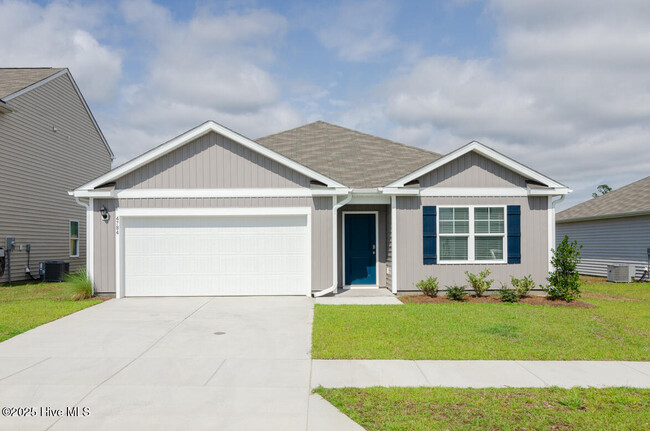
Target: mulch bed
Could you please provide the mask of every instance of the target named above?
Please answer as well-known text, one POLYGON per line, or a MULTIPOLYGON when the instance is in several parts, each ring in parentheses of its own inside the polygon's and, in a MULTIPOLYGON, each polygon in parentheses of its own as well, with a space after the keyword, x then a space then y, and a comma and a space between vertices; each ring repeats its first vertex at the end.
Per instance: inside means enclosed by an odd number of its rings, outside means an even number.
MULTIPOLYGON (((427 304, 440 304, 454 302, 489 303, 503 303, 496 294, 482 297, 477 297, 468 295, 461 301, 455 301, 448 299, 445 294, 435 297, 431 297, 424 295, 409 295, 399 296, 398 299, 404 303, 427 304)), ((558 307, 589 308, 595 308, 594 305, 581 301, 566 302, 561 300, 552 300, 544 296, 532 296, 523 297, 519 302, 524 304, 549 306, 558 307)))

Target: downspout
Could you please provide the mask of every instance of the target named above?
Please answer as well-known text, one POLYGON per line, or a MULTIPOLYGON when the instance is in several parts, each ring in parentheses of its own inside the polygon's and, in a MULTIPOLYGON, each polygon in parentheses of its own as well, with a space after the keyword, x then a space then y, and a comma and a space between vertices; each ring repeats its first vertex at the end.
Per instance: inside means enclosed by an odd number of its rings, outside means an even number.
MULTIPOLYGON (((337 244, 338 240, 338 209, 348 203, 352 199, 352 195, 350 192, 344 200, 334 205, 332 211, 333 229, 332 227, 333 235, 333 283, 329 288, 322 290, 313 294, 314 297, 318 297, 326 295, 336 290, 338 286, 338 258, 337 254, 338 250, 337 244)), ((335 201, 337 199, 336 195, 332 197, 335 201)))
POLYGON ((552 196, 551 201, 552 221, 551 226, 552 231, 550 235, 551 244, 549 244, 549 271, 552 271, 552 266, 551 262, 552 254, 552 245, 555 245, 556 241, 556 223, 555 219, 556 209, 556 205, 561 202, 565 200, 567 194, 560 195, 560 198, 554 201, 552 196))
POLYGON ((86 211, 86 276, 90 279, 92 288, 92 295, 95 295, 93 276, 93 269, 91 264, 94 254, 93 246, 94 248, 94 243, 91 237, 94 233, 92 215, 93 198, 88 198, 87 202, 81 201, 79 197, 75 196, 73 191, 68 193, 73 196, 74 196, 76 203, 81 206, 85 207, 86 211))

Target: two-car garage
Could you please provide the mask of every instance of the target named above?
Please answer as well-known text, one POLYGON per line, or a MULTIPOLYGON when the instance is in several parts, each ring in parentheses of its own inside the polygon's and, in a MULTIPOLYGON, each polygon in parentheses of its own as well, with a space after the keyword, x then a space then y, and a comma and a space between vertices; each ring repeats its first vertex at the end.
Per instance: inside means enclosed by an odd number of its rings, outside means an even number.
POLYGON ((210 296, 233 295, 309 295, 311 291, 310 226, 309 208, 292 208, 290 214, 279 212, 263 214, 254 214, 259 211, 240 211, 236 213, 205 210, 166 211, 162 209, 143 211, 121 211, 118 215, 116 232, 118 269, 117 280, 118 296, 210 296))

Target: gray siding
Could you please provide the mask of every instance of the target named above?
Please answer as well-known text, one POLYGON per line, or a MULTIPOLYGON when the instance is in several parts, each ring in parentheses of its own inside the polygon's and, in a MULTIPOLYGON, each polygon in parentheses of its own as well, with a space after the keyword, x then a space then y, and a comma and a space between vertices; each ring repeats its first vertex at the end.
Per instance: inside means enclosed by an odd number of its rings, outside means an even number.
POLYGON ((312 207, 312 290, 323 290, 331 285, 333 267, 332 254, 332 197, 324 197, 308 198, 190 198, 168 199, 133 199, 107 200, 95 200, 94 205, 95 235, 94 276, 95 290, 99 293, 115 293, 115 209, 118 205, 123 208, 215 208, 238 207, 312 207), (109 211, 110 217, 107 222, 102 221, 98 211, 104 204, 109 211))
POLYGON ((607 277, 607 264, 634 264, 636 268, 636 276, 641 277, 647 265, 647 249, 650 245, 650 215, 643 216, 565 223, 556 223, 556 243, 560 242, 567 234, 571 240, 576 240, 584 246, 581 252, 582 261, 578 268, 581 274, 607 277))
POLYGON ((249 149, 217 133, 211 132, 185 145, 120 178, 116 185, 116 189, 145 188, 171 189, 190 188, 266 188, 309 187, 311 179, 249 149))
MULTIPOLYGON (((17 244, 32 244, 31 267, 34 274, 38 273, 38 262, 46 260, 62 260, 70 262, 72 271, 85 265, 86 245, 86 212, 67 192, 108 171, 111 164, 110 155, 68 76, 64 75, 13 99, 9 103, 15 112, 0 115, 0 208, 0 238, 4 248, 4 237, 15 236, 17 244), (79 257, 69 258, 68 219, 79 220, 80 227, 79 257)), ((12 255, 12 280, 26 279, 27 253, 17 248, 12 255)), ((7 282, 6 271, 0 282, 7 282)))
POLYGON ((465 271, 478 272, 486 267, 491 268, 495 282, 494 287, 499 288, 499 282, 509 283, 511 275, 521 277, 528 274, 532 275, 536 283, 544 283, 548 273, 548 199, 544 197, 423 197, 397 197, 397 263, 398 289, 402 291, 407 290, 416 290, 415 283, 429 276, 437 277, 442 288, 447 285, 458 284, 467 284, 465 271), (522 264, 445 264, 423 265, 423 248, 422 205, 484 205, 486 204, 505 205, 521 205, 521 240, 522 264))
POLYGON ((520 175, 474 152, 470 152, 444 165, 420 178, 420 187, 427 187, 434 186, 445 187, 526 187, 526 179, 520 175))
POLYGON ((343 212, 352 212, 357 211, 361 212, 378 211, 378 224, 377 253, 378 257, 377 278, 377 282, 380 287, 387 287, 386 272, 388 256, 387 248, 389 231, 388 226, 389 221, 390 205, 368 205, 354 204, 352 205, 345 205, 338 210, 337 219, 337 233, 338 237, 337 244, 338 249, 337 253, 338 259, 338 286, 344 286, 343 275, 343 264, 342 217, 343 212))

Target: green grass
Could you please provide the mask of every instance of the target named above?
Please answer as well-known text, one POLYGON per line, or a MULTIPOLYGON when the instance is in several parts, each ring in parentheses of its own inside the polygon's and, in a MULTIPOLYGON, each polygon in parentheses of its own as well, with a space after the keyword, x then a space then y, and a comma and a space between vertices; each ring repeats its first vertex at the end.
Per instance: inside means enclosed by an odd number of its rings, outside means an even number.
POLYGON ((417 388, 376 388, 315 389, 318 393, 367 430, 375 431, 388 430, 553 430, 650 430, 650 390, 624 388, 590 389, 578 388, 569 389, 551 388, 499 389, 417 388))
POLYGON ((386 305, 369 306, 349 305, 315 305, 312 357, 323 359, 458 359, 583 360, 650 360, 650 283, 614 284, 601 282, 583 285, 583 300, 597 306, 591 309, 520 304, 462 303, 386 305))
POLYGON ((30 283, 7 286, 0 286, 0 342, 38 326, 96 304, 102 301, 96 299, 80 300, 73 300, 79 293, 79 287, 74 283, 65 282, 61 283, 30 283))

